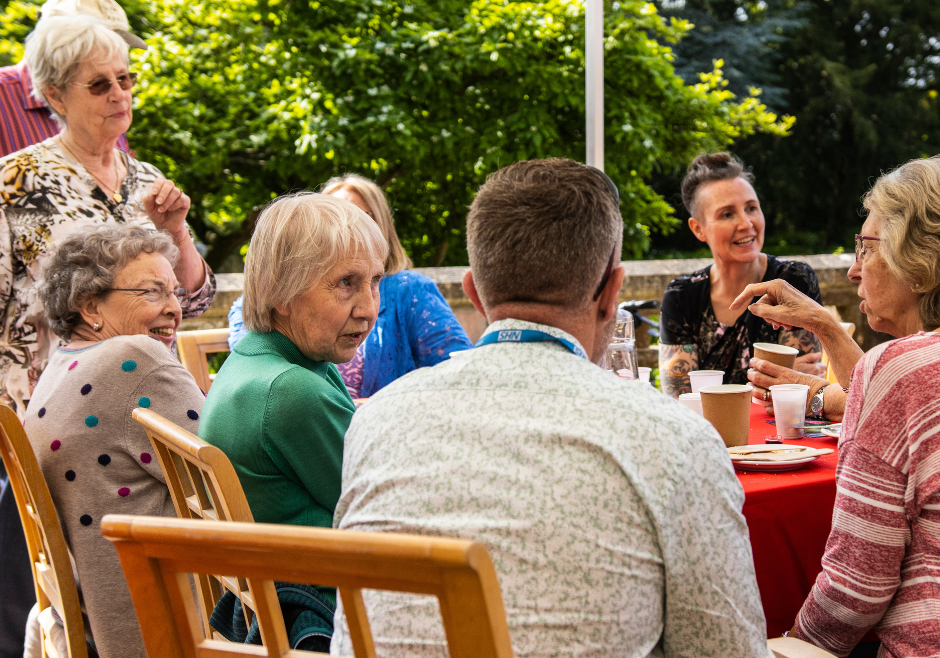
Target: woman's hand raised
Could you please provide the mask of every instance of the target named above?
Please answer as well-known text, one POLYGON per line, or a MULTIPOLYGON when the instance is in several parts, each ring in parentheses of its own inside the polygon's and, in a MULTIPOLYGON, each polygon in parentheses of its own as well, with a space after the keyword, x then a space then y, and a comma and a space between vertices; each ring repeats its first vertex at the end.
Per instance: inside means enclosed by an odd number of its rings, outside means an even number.
POLYGON ((823 307, 783 280, 776 280, 748 285, 730 306, 730 310, 743 310, 746 305, 752 314, 772 324, 775 329, 783 328, 790 331, 795 327, 805 329, 819 335, 819 330, 827 320, 834 321, 831 314, 823 307), (750 300, 760 295, 759 301, 748 305, 750 300))
POLYGON ((185 220, 191 205, 191 199, 172 182, 159 177, 154 183, 151 189, 144 197, 144 209, 157 228, 170 234, 178 245, 185 239, 188 230, 185 225, 185 220))

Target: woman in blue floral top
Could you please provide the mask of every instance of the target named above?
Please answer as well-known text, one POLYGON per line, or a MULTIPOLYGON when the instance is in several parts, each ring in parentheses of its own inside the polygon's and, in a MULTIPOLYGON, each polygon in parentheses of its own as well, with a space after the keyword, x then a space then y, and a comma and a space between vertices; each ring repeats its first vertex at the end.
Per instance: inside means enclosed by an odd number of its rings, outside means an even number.
MULTIPOLYGON (((386 275, 380 283, 381 302, 377 321, 366 341, 362 343, 351 362, 336 365, 353 399, 369 397, 394 380, 418 368, 432 366, 448 358, 451 352, 467 349, 472 346, 467 335, 433 281, 423 275, 410 270, 412 263, 404 251, 395 231, 391 212, 384 192, 374 183, 354 173, 328 180, 322 189, 323 193, 340 197, 353 203, 375 220, 389 244, 389 255, 385 264, 386 275)), ((229 343, 232 348, 247 333, 242 323, 242 298, 238 297, 229 313, 229 343)))

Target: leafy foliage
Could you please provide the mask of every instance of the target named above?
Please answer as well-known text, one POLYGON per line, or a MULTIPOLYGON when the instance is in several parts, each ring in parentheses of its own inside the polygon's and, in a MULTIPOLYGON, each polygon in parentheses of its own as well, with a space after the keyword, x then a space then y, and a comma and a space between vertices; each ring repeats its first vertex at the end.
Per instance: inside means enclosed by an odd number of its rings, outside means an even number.
MULTIPOLYGON (((673 17, 692 20, 694 11, 706 14, 715 34, 723 32, 748 34, 747 43, 759 42, 770 53, 759 56, 768 67, 753 67, 753 53, 703 49, 704 55, 694 62, 695 53, 678 47, 687 80, 710 65, 710 57, 720 54, 727 59, 729 69, 747 71, 749 85, 784 89, 774 108, 797 117, 791 136, 782 140, 770 135, 754 135, 736 144, 735 151, 753 168, 767 221, 767 248, 776 253, 819 252, 850 245, 862 221, 860 199, 876 176, 911 159, 940 153, 940 36, 940 4, 933 0, 819 0, 809 5, 783 0, 754 3, 743 0, 685 0, 669 3, 673 17), (772 24, 777 37, 760 41, 772 24)), ((670 200, 678 185, 679 171, 672 177, 664 177, 653 185, 670 200)), ((688 240, 657 241, 656 250, 695 247, 696 242, 688 240)))
MULTIPOLYGON (((333 175, 353 170, 375 179, 390 194, 402 243, 418 265, 465 264, 464 232, 466 211, 475 191, 489 173, 516 160, 551 156, 584 158, 584 96, 583 3, 577 0, 506 1, 502 0, 189 0, 130 1, 123 3, 137 31, 152 47, 136 57, 141 80, 136 89, 135 119, 130 138, 138 156, 158 166, 192 196, 195 206, 189 217, 198 236, 209 245, 209 263, 215 267, 247 240, 260 207, 278 193, 317 186, 333 175)), ((605 35, 607 171, 620 186, 626 227, 625 256, 640 257, 648 247, 650 231, 669 232, 675 223, 672 208, 646 182, 655 172, 676 170, 700 150, 719 148, 756 132, 784 135, 793 121, 773 115, 752 93, 738 102, 727 89, 719 61, 691 85, 674 73, 671 47, 691 29, 686 21, 664 19, 651 3, 625 0, 608 13, 605 35)), ((0 23, 0 55, 13 60, 33 0, 10 0, 0 23)))

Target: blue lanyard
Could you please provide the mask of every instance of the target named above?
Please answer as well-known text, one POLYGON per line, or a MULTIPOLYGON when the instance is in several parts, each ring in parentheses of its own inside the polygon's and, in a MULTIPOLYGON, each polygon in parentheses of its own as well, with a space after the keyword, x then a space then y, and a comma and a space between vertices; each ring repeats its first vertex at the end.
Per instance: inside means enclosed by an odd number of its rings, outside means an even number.
POLYGON ((533 330, 502 330, 489 333, 480 338, 474 346, 479 347, 485 345, 499 343, 555 342, 560 343, 577 356, 584 358, 589 360, 585 351, 571 341, 550 335, 541 331, 533 330))

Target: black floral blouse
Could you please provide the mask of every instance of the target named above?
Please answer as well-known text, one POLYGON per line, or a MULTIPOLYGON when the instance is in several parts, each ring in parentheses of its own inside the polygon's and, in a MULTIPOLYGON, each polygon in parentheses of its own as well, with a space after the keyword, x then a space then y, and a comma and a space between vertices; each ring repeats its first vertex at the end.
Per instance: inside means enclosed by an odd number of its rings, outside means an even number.
MULTIPOLYGON (((698 370, 724 370, 726 384, 746 384, 748 364, 752 355, 751 346, 758 342, 779 343, 785 330, 774 330, 770 324, 746 310, 731 327, 716 320, 710 297, 710 266, 693 273, 674 279, 665 290, 661 311, 661 344, 693 346, 698 352, 698 370)), ((817 302, 822 303, 816 273, 804 262, 785 260, 767 254, 767 268, 762 281, 783 279, 817 302)), ((811 350, 811 346, 801 346, 801 353, 811 350)))

